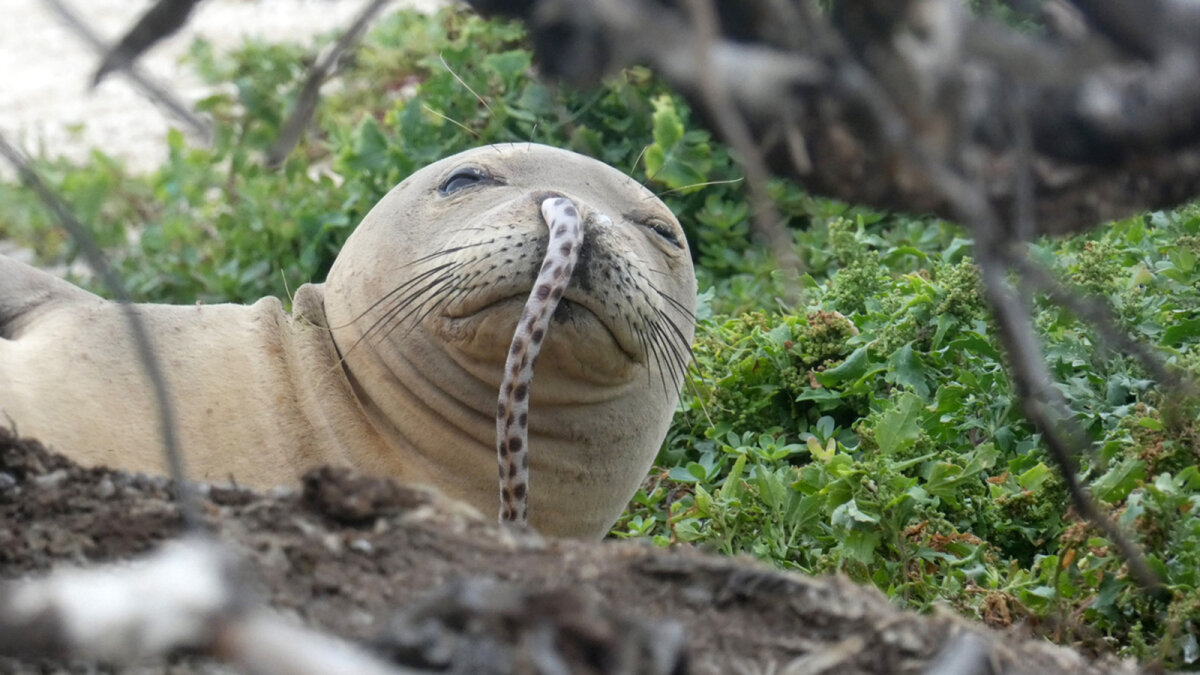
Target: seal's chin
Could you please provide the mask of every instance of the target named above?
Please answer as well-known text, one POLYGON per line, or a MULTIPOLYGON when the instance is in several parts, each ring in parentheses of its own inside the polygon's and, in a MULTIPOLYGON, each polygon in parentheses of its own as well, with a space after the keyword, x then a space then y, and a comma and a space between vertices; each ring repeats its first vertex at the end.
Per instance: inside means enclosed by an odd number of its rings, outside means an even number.
MULTIPOLYGON (((580 371, 563 374, 587 379, 625 380, 636 367, 645 364, 645 357, 635 342, 631 345, 611 326, 583 303, 570 298, 570 291, 556 309, 540 354, 538 369, 552 361, 559 370, 580 371)), ((523 294, 503 298, 469 308, 459 308, 440 317, 438 332, 450 343, 477 359, 503 364, 517 324, 528 296, 523 294)))

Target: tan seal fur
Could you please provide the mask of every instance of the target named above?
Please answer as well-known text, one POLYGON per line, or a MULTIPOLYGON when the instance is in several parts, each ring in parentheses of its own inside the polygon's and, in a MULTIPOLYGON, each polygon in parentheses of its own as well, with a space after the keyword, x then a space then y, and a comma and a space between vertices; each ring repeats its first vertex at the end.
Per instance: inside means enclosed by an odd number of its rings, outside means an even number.
MULTIPOLYGON (((574 153, 532 144, 481 147, 437 162, 398 185, 376 205, 345 244, 325 282, 298 288, 290 316, 275 297, 249 305, 138 305, 172 389, 186 461, 193 479, 264 487, 291 482, 320 464, 348 465, 406 482, 429 484, 490 514, 497 510, 496 403, 505 360, 520 313, 545 255, 547 232, 539 208, 547 197, 566 196, 580 209, 585 232, 577 267, 551 322, 535 370, 528 421, 531 525, 550 535, 602 537, 642 480, 668 428, 694 329, 695 277, 678 221, 654 195, 617 170, 574 153)), ((119 306, 10 259, 0 257, 0 420, 6 414, 20 431, 87 463, 163 472, 155 404, 119 306)))

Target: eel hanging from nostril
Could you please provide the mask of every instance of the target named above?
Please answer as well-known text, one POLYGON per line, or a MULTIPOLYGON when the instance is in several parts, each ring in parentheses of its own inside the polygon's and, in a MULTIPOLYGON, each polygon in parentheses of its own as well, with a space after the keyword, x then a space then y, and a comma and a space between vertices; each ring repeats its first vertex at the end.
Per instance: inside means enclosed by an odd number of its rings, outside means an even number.
POLYGON ((550 234, 545 257, 515 331, 507 357, 499 395, 496 420, 500 497, 499 522, 527 523, 529 483, 528 412, 534 365, 549 326, 549 322, 571 279, 583 239, 583 227, 579 211, 571 201, 564 197, 552 197, 541 202, 541 213, 549 228, 550 234))

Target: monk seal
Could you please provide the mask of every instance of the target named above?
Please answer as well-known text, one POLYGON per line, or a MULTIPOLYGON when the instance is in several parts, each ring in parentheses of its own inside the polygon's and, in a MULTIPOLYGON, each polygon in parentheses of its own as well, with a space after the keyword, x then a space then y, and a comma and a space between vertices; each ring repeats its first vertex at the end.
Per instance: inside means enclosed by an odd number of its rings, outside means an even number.
MULTIPOLYGON (((291 315, 275 297, 247 305, 135 305, 149 330, 173 394, 182 446, 193 479, 263 487, 291 483, 311 468, 324 464, 347 465, 404 482, 429 484, 490 514, 496 510, 496 400, 513 336, 544 259, 549 236, 541 208, 548 198, 565 197, 578 209, 582 232, 577 262, 543 340, 528 410, 531 525, 545 534, 597 538, 606 532, 637 488, 661 444, 676 406, 693 335, 696 283, 686 239, 670 209, 636 181, 599 161, 534 143, 480 147, 434 163, 404 180, 375 205, 346 242, 323 284, 305 284, 294 295, 291 315)), ((156 472, 164 471, 153 399, 118 305, 13 260, 0 257, 0 410, 19 430, 85 463, 156 472)))

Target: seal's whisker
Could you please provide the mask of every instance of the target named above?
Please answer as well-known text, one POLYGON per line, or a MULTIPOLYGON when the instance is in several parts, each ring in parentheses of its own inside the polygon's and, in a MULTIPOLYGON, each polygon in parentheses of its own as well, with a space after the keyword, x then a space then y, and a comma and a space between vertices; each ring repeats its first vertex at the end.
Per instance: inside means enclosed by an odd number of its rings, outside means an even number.
MULTIPOLYGON (((476 242, 453 247, 438 251, 403 265, 402 268, 412 266, 438 258, 443 256, 455 254, 469 249, 481 246, 488 246, 494 244, 496 240, 494 237, 488 240, 481 240, 476 242)), ((483 228, 474 228, 478 230, 483 228)))
POLYGON ((681 314, 690 319, 694 319, 694 311, 669 294, 656 286, 649 280, 640 275, 638 276, 657 294, 680 312, 681 314))
POLYGON ((664 322, 671 327, 673 333, 679 344, 684 348, 679 351, 686 352, 690 357, 692 354, 690 340, 686 337, 674 319, 667 315, 665 311, 659 308, 655 308, 656 315, 664 322))
MULTIPOLYGON (((354 344, 352 350, 365 340, 372 339, 376 345, 395 329, 395 324, 384 332, 383 328, 389 324, 393 324, 396 317, 414 302, 436 290, 448 281, 452 281, 454 277, 452 273, 458 266, 454 266, 449 273, 443 274, 427 284, 409 294, 396 298, 394 303, 387 308, 383 315, 368 327, 354 344), (382 331, 382 337, 378 336, 382 331)), ((394 295, 396 291, 392 291, 388 296, 394 295)), ((421 275, 428 278, 428 273, 421 275)))
MULTIPOLYGON (((630 322, 631 331, 638 340, 642 354, 645 355, 648 365, 653 362, 649 346, 647 342, 644 329, 635 326, 630 322)), ((649 386, 651 382, 651 375, 649 366, 646 370, 647 385, 649 386)))
POLYGON ((339 329, 348 327, 362 319, 378 307, 391 299, 398 293, 402 292, 408 287, 421 281, 431 275, 446 269, 461 265, 462 263, 450 262, 423 272, 407 281, 385 294, 345 324, 327 326, 331 329, 339 329))
MULTIPOLYGON (((431 309, 441 305, 446 297, 439 292, 444 289, 452 287, 456 281, 456 277, 448 275, 437 279, 424 289, 412 296, 392 313, 389 320, 390 326, 384 331, 376 342, 378 344, 385 340, 399 327, 407 324, 410 330, 417 325, 420 321, 412 322, 409 321, 432 300, 437 299, 431 309), (419 299, 422 301, 416 304, 412 303, 419 299)), ((421 314, 422 318, 428 316, 428 312, 421 314)))
MULTIPOLYGON (((657 323, 652 322, 648 324, 651 330, 649 334, 652 342, 656 345, 655 351, 659 364, 666 367, 669 372, 673 380, 675 376, 674 370, 670 366, 670 362, 668 359, 669 346, 666 342, 666 337, 661 328, 657 323)), ((662 367, 658 368, 660 378, 664 392, 670 392, 671 388, 667 381, 667 374, 662 367)))
MULTIPOLYGON (((650 347, 649 355, 651 364, 659 364, 660 368, 656 369, 648 369, 646 375, 649 379, 649 370, 658 370, 660 380, 662 380, 662 387, 666 388, 667 384, 661 367, 662 363, 662 356, 658 342, 654 339, 654 335, 651 331, 643 329, 643 333, 646 337, 647 343, 650 347)), ((647 323, 647 328, 651 325, 647 323)))

